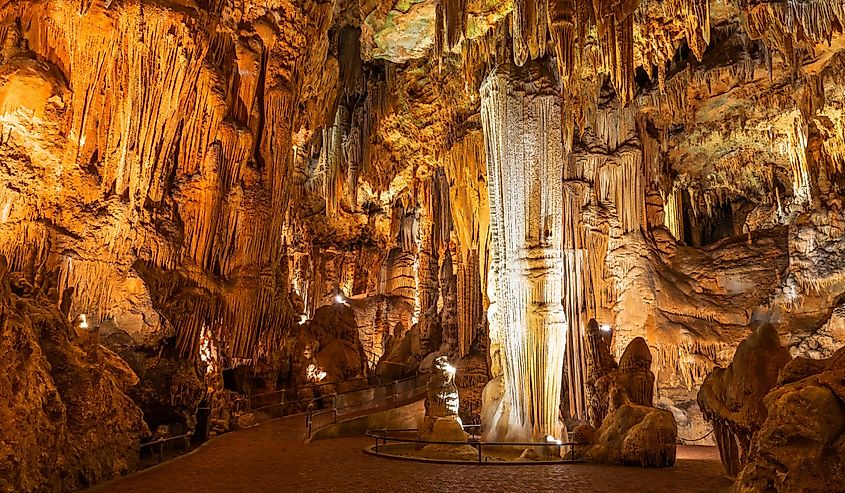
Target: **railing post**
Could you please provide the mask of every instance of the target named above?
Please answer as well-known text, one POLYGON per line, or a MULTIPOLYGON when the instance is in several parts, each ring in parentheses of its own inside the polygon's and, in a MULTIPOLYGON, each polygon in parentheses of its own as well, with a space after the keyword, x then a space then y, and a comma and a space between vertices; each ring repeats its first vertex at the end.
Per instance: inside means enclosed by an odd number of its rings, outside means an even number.
POLYGON ((482 443, 480 440, 478 443, 478 461, 480 465, 482 462, 482 443))
POLYGON ((309 402, 306 412, 306 424, 308 435, 309 439, 311 435, 312 408, 313 404, 313 402, 309 402))
POLYGON ((164 441, 161 439, 159 439, 159 452, 158 463, 161 463, 163 459, 163 451, 164 441))
POLYGON ((393 405, 394 407, 398 407, 398 381, 394 381, 393 386, 393 405))
POLYGON ((209 407, 208 412, 208 413, 205 424, 205 435, 204 433, 203 441, 208 441, 211 428, 211 410, 209 407))

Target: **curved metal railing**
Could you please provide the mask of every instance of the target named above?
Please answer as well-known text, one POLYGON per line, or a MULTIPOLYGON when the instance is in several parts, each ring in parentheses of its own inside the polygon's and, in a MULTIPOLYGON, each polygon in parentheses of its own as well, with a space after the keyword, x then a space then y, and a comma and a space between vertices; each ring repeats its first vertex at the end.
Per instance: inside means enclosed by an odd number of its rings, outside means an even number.
POLYGON ((286 394, 291 393, 313 390, 317 390, 323 387, 330 386, 346 385, 355 382, 362 382, 362 389, 373 387, 373 381, 376 386, 382 385, 382 377, 374 376, 368 377, 359 377, 342 380, 312 384, 297 388, 287 389, 279 389, 262 393, 245 395, 235 400, 233 404, 233 409, 234 413, 252 412, 264 410, 276 407, 292 406, 296 404, 306 404, 313 398, 309 397, 300 399, 286 400, 286 394))
POLYGON ((180 435, 168 437, 161 437, 139 445, 139 457, 142 450, 148 447, 152 449, 154 447, 158 444, 158 463, 162 463, 164 452, 164 445, 169 442, 177 440, 184 440, 184 444, 183 449, 187 450, 190 444, 190 440, 194 433, 193 431, 188 431, 187 433, 180 435))
MULTIPOLYGON (((478 433, 473 433, 468 441, 440 441, 424 440, 417 438, 391 436, 390 433, 418 433, 419 429, 413 428, 406 429, 382 429, 368 430, 365 435, 375 439, 374 454, 386 457, 397 457, 393 455, 380 452, 380 447, 386 446, 388 442, 421 444, 426 445, 431 444, 453 446, 471 446, 477 449, 477 461, 459 461, 468 463, 506 465, 507 464, 531 464, 568 463, 583 462, 575 458, 574 448, 579 442, 514 442, 484 441, 480 439, 478 433), (536 461, 532 460, 518 461, 494 461, 484 460, 483 449, 487 447, 508 447, 531 448, 546 448, 553 447, 557 449, 557 456, 561 457, 560 460, 536 461), (568 448, 568 453, 560 455, 564 447, 568 448)), ((480 428, 480 425, 465 425, 463 429, 480 428)))
POLYGON ((316 397, 309 402, 306 411, 306 426, 308 430, 308 437, 310 438, 314 430, 337 422, 339 416, 355 414, 363 411, 384 408, 398 407, 400 404, 420 398, 424 394, 428 379, 428 374, 422 373, 417 375, 372 388, 352 390, 347 392, 316 397), (315 427, 315 418, 331 414, 331 420, 318 423, 315 427), (368 398, 368 394, 373 396, 368 398))

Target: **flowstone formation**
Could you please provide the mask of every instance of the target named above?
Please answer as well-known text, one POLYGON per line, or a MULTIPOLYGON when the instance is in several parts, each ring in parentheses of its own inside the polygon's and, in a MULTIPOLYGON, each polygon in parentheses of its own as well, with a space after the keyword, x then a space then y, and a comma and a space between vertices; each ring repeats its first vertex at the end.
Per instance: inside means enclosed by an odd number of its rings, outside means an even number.
POLYGON ((588 424, 577 426, 573 432, 574 439, 581 443, 577 448, 577 454, 590 462, 617 463, 647 467, 674 466, 676 454, 677 426, 673 415, 669 411, 655 408, 653 402, 653 392, 654 376, 650 369, 652 358, 644 339, 636 338, 627 347, 620 360, 618 368, 607 373, 597 380, 591 393, 595 396, 591 402, 604 401, 604 406, 595 408, 590 414, 601 423, 597 428, 588 424))
POLYGON ((149 434, 140 410, 127 395, 127 390, 138 382, 137 376, 116 354, 101 345, 96 333, 71 325, 59 307, 56 280, 47 274, 35 280, 19 272, 10 272, 6 257, 0 254, 0 356, 3 365, 0 381, 0 474, 0 491, 68 491, 90 486, 97 482, 133 471, 138 463, 139 440, 149 434))
POLYGON ((488 311, 492 344, 499 347, 504 392, 498 401, 486 404, 495 408, 484 413, 487 419, 485 436, 495 440, 520 440, 565 434, 559 418, 561 379, 566 345, 567 323, 561 303, 563 278, 562 237, 561 142, 557 137, 560 131, 560 106, 548 68, 538 63, 532 63, 521 69, 505 64, 489 75, 482 86, 481 112, 487 158, 491 212, 492 261, 490 274, 494 281, 495 294, 488 311))

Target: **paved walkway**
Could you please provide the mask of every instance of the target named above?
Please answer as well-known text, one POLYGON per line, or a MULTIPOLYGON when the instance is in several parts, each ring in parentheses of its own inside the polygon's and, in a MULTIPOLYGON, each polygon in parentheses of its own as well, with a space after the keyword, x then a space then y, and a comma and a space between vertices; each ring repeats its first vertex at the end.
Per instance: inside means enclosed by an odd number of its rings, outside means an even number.
POLYGON ((296 416, 265 423, 252 429, 227 434, 213 440, 193 453, 139 473, 95 487, 89 492, 152 493, 211 492, 288 492, 292 493, 337 492, 528 492, 538 491, 643 493, 648 492, 716 492, 730 482, 725 478, 714 447, 679 447, 676 467, 664 469, 578 464, 515 466, 483 466, 431 464, 387 459, 366 454, 361 450, 372 441, 365 438, 341 438, 304 444, 304 417, 296 416))

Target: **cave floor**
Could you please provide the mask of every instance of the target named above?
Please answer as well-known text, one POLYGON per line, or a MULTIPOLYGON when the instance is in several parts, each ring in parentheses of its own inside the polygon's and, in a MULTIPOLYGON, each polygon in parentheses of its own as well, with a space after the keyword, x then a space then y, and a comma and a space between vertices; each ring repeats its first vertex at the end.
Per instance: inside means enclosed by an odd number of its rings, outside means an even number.
POLYGON ((141 492, 298 492, 349 491, 360 492, 427 491, 459 492, 468 491, 560 491, 583 492, 715 492, 731 483, 725 478, 715 447, 679 447, 676 467, 664 469, 576 464, 517 466, 482 466, 433 464, 394 460, 371 456, 361 450, 373 441, 365 438, 343 438, 304 443, 304 417, 295 416, 265 423, 257 427, 218 437, 192 453, 133 475, 108 482, 87 491, 132 493, 141 492))

